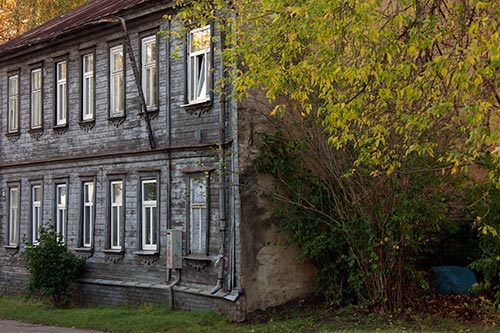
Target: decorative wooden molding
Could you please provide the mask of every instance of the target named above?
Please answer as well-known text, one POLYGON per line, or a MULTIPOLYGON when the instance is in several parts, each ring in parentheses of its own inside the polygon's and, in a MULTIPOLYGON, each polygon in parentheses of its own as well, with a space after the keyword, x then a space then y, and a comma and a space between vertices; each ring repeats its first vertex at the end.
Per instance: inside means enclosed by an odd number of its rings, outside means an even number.
POLYGON ((84 121, 81 121, 79 122, 80 128, 87 132, 89 132, 95 125, 95 120, 88 120, 84 121))
POLYGON ((147 116, 150 120, 153 120, 157 118, 159 114, 159 109, 154 109, 156 110, 149 110, 146 112, 140 112, 139 114, 141 118, 145 120, 147 116))
POLYGON ((212 258, 208 257, 209 256, 195 255, 188 255, 190 256, 185 256, 182 258, 186 260, 187 265, 193 268, 197 271, 200 272, 212 263, 212 258))
POLYGON ((194 103, 181 105, 185 110, 187 112, 198 117, 202 116, 201 115, 210 111, 212 107, 212 100, 208 100, 200 103, 194 103))
POLYGON ((78 256, 83 258, 87 259, 93 256, 94 251, 93 248, 75 248, 74 250, 78 256))
POLYGON ((20 133, 19 131, 17 132, 7 133, 6 136, 9 142, 13 143, 17 142, 17 141, 20 137, 20 133))
POLYGON ((124 251, 123 249, 119 250, 111 249, 107 249, 103 251, 105 254, 105 261, 107 262, 116 263, 123 259, 124 257, 124 251))
POLYGON ((108 122, 117 128, 126 121, 126 116, 124 115, 122 116, 117 116, 108 118, 108 122))
POLYGON ((38 141, 40 138, 44 133, 44 129, 42 128, 34 128, 36 129, 32 129, 28 130, 28 132, 32 138, 38 141))
POLYGON ((137 255, 140 261, 145 264, 150 265, 158 261, 160 256, 158 251, 153 251, 142 250, 134 252, 135 255, 137 255))
POLYGON ((66 125, 57 125, 53 127, 53 130, 55 134, 61 135, 67 132, 68 130, 68 124, 64 124, 66 125))

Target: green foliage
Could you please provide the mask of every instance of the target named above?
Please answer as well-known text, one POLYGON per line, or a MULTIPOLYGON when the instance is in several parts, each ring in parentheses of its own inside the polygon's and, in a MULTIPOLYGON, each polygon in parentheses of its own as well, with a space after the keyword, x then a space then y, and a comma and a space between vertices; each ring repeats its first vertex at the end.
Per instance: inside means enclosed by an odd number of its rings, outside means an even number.
POLYGON ((481 194, 480 199, 475 201, 472 207, 476 216, 476 223, 482 254, 480 258, 472 263, 471 267, 482 274, 482 281, 479 288, 487 292, 491 292, 496 300, 496 303, 500 304, 500 236, 498 233, 500 230, 500 190, 492 185, 489 189, 479 188, 475 191, 481 194))
MULTIPOLYGON (((500 96, 498 92, 498 73, 500 69, 500 8, 495 1, 415 0, 404 1, 354 0, 300 0, 292 2, 279 0, 202 0, 198 1, 176 0, 179 11, 173 18, 189 29, 195 24, 213 22, 218 32, 216 46, 229 68, 227 80, 218 82, 219 87, 231 84, 235 98, 259 112, 267 107, 282 131, 267 141, 260 169, 276 176, 277 189, 271 198, 283 202, 283 208, 277 213, 302 247, 304 254, 319 266, 322 287, 337 301, 347 301, 353 297, 384 309, 400 307, 411 283, 424 284, 415 268, 419 257, 427 254, 430 242, 458 229, 447 217, 450 207, 460 202, 462 175, 472 166, 484 166, 493 182, 500 183, 500 96)), ((172 38, 182 37, 172 32, 172 38)))
POLYGON ((52 229, 41 228, 38 244, 34 246, 27 245, 25 251, 27 269, 30 273, 29 284, 30 291, 38 291, 44 296, 48 297, 55 306, 64 306, 70 299, 71 294, 70 289, 71 283, 75 281, 81 274, 84 268, 85 260, 76 256, 68 251, 66 246, 62 240, 61 236, 52 229))

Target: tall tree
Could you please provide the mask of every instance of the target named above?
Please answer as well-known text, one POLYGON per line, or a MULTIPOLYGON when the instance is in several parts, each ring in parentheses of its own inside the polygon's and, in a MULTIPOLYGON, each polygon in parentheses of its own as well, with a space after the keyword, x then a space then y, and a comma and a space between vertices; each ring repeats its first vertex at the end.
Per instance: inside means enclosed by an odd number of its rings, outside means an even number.
POLYGON ((58 16, 86 2, 88 0, 0 0, 0 18, 2 25, 0 28, 0 44, 47 21, 58 16))
MULTIPOLYGON (((487 169, 492 180, 500 186, 500 100, 499 89, 500 59, 500 8, 497 1, 465 0, 308 0, 235 0, 229 3, 223 0, 178 1, 181 10, 177 17, 185 24, 214 22, 223 33, 222 54, 236 67, 228 73, 237 98, 251 97, 256 89, 264 92, 273 115, 282 116, 280 123, 288 138, 279 138, 282 149, 272 155, 280 157, 268 170, 274 172, 281 187, 289 191, 282 199, 294 208, 294 216, 283 216, 289 228, 296 232, 296 240, 305 237, 306 255, 312 255, 322 244, 325 251, 338 251, 328 257, 322 252, 324 276, 356 271, 358 297, 383 308, 401 307, 407 278, 414 274, 413 258, 422 253, 432 232, 444 227, 446 207, 442 205, 450 191, 443 196, 440 191, 449 188, 459 172, 478 165, 487 169), (343 243, 343 250, 325 246, 324 241, 343 243), (288 168, 292 162, 300 167, 288 168), (299 130, 290 127, 299 124, 299 130)), ((353 274, 339 283, 354 282, 353 274)))

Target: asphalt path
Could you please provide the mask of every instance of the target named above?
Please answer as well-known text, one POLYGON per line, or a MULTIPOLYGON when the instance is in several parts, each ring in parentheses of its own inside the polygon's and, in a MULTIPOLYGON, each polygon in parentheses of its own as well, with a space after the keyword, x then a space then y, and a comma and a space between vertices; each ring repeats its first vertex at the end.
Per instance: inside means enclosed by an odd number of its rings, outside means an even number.
POLYGON ((56 327, 43 326, 35 324, 16 322, 18 321, 4 320, 0 320, 0 333, 98 333, 97 331, 93 331, 85 330, 56 327))

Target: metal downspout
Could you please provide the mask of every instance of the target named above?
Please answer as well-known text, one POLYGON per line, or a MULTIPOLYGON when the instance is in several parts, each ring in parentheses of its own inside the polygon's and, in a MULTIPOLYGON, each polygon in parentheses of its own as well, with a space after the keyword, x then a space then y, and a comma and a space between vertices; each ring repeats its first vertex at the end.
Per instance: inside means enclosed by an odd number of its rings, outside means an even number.
POLYGON ((125 43, 128 55, 132 64, 132 67, 136 84, 140 98, 141 109, 145 119, 148 135, 149 142, 151 149, 156 149, 156 142, 152 131, 150 115, 148 113, 142 85, 140 78, 140 75, 136 59, 134 54, 132 48, 125 19, 121 17, 117 16, 112 16, 107 19, 103 19, 100 21, 109 22, 115 22, 119 21, 121 23, 124 35, 125 43))
MULTIPOLYGON (((226 98, 226 88, 222 87, 220 94, 219 103, 220 104, 219 121, 219 170, 219 215, 220 217, 219 222, 220 240, 219 255, 216 264, 218 264, 219 268, 216 286, 212 289, 211 293, 214 294, 223 288, 224 282, 224 265, 226 234, 226 225, 227 221, 226 212, 226 186, 225 177, 226 169, 225 138, 226 124, 225 126, 226 98)), ((224 31, 221 31, 221 53, 225 47, 225 35, 224 31)), ((221 73, 223 81, 226 77, 226 70, 223 60, 221 63, 221 73)))

